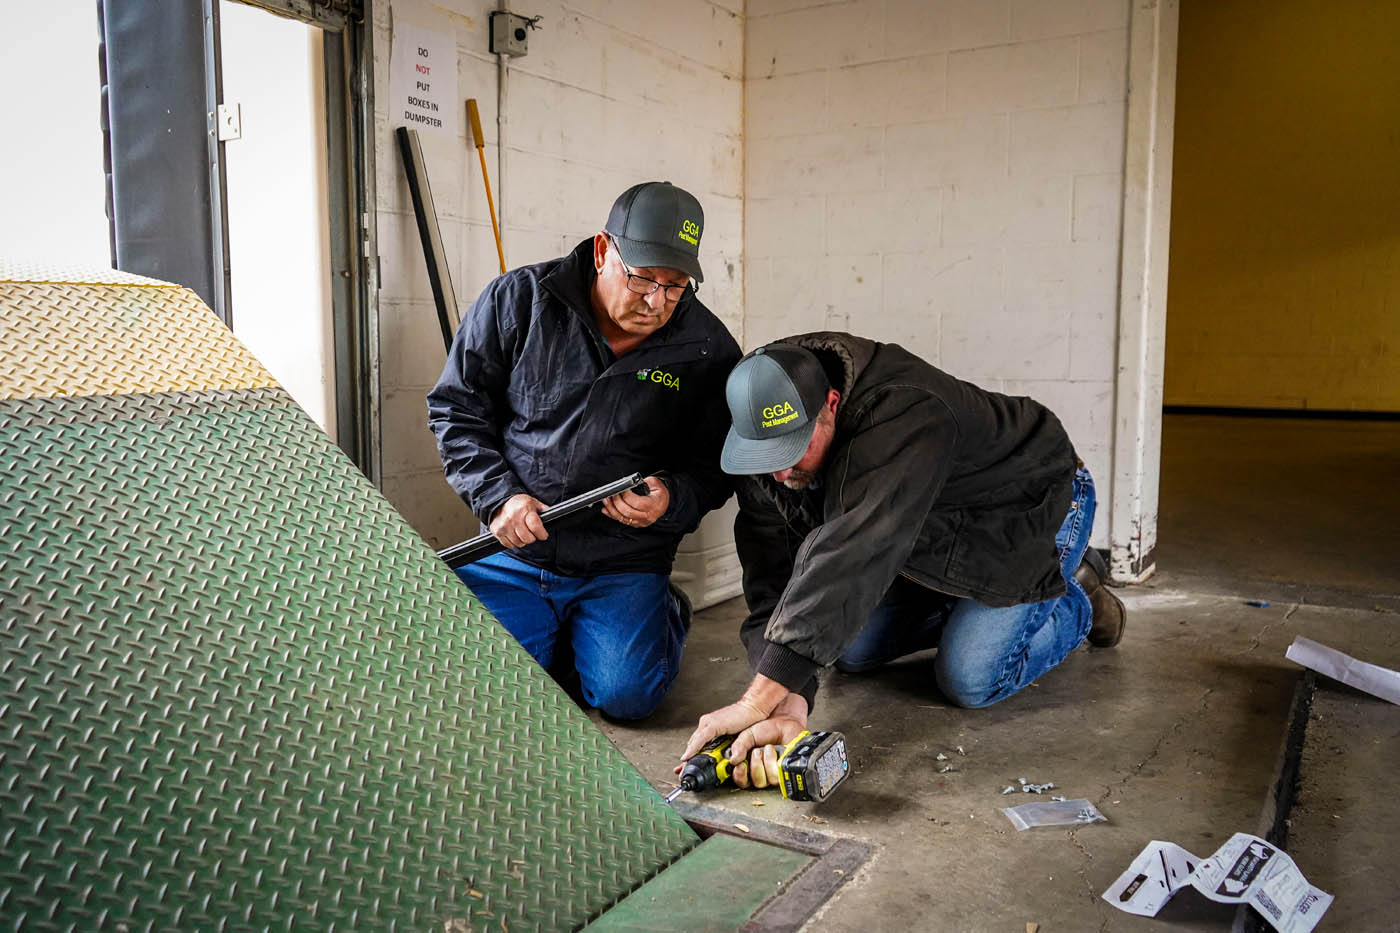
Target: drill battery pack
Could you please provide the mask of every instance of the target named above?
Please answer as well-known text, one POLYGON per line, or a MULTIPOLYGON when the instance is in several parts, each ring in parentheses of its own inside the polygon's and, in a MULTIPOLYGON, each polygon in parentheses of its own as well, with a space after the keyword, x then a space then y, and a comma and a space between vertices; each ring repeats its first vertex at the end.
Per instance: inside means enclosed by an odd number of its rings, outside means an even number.
POLYGON ((793 800, 823 802, 850 773, 845 739, 842 733, 831 731, 803 732, 786 747, 780 759, 781 790, 784 797, 793 800))

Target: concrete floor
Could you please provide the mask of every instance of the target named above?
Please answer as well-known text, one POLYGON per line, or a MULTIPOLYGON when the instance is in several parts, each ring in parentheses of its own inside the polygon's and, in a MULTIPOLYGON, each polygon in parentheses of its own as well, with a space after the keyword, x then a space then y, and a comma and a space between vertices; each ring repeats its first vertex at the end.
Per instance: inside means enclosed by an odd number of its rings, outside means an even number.
MULTIPOLYGON (((1400 668, 1400 562, 1399 423, 1294 421, 1169 416, 1166 423, 1157 575, 1145 585, 1119 590, 1130 612, 1126 638, 1115 650, 1080 649, 1031 688, 991 709, 971 712, 951 707, 932 686, 931 655, 910 658, 874 676, 825 675, 812 725, 846 732, 855 773, 822 807, 788 803, 772 792, 719 791, 704 800, 744 821, 757 819, 872 843, 873 859, 804 928, 810 931, 945 930, 1058 931, 1160 929, 1229 930, 1235 911, 1184 891, 1153 921, 1117 912, 1098 897, 1148 841, 1163 838, 1206 856, 1236 831, 1257 832, 1299 670, 1282 655, 1298 633, 1382 665, 1400 668), (999 793, 1019 778, 1056 784, 1056 793, 1093 800, 1109 821, 1074 829, 1038 828, 1017 833, 999 809, 1038 798, 999 793)), ((1360 788, 1334 793, 1321 773, 1299 792, 1328 829, 1289 846, 1309 880, 1338 897, 1319 929, 1386 929, 1400 872, 1382 859, 1386 834, 1365 833, 1367 799, 1360 788)), ((741 599, 698 613, 676 689, 658 714, 642 724, 623 726, 594 719, 658 790, 671 789, 675 759, 699 714, 735 698, 748 677, 737 638, 741 599)), ((1326 749, 1365 743, 1369 766, 1381 774, 1400 765, 1400 746, 1370 741, 1376 728, 1394 736, 1396 708, 1354 695, 1369 724, 1364 735, 1348 735, 1342 719, 1331 724, 1326 749)))
POLYGON ((1400 869, 1385 859, 1400 834, 1400 815, 1387 793, 1395 781, 1396 750, 1400 745, 1400 713, 1395 706, 1320 677, 1302 750, 1300 787, 1288 827, 1287 849, 1306 864, 1319 866, 1317 883, 1338 898, 1326 916, 1329 930, 1394 930, 1400 927, 1395 916, 1395 892, 1400 886, 1400 869))
POLYGON ((1400 610, 1400 421, 1337 421, 1171 415, 1164 422, 1156 585, 1215 594, 1243 594, 1279 602, 1291 600, 1317 605, 1400 610))

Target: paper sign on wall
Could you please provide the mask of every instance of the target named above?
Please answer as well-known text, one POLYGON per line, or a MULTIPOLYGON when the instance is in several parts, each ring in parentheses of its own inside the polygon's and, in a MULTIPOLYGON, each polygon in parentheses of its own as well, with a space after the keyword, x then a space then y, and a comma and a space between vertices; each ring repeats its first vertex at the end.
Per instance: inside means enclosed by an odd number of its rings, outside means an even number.
POLYGON ((455 137, 458 131, 457 69, 455 36, 452 28, 437 30, 395 22, 391 56, 390 100, 388 105, 390 125, 408 127, 431 133, 455 137))

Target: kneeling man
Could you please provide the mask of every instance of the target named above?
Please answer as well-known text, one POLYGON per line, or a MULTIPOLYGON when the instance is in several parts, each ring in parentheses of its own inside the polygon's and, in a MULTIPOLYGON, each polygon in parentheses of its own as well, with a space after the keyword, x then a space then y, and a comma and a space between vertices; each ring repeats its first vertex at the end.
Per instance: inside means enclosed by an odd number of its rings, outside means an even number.
POLYGON ((1055 414, 1032 399, 993 393, 952 377, 902 348, 843 333, 823 332, 785 338, 742 358, 727 380, 726 395, 733 422, 720 460, 724 471, 741 476, 735 532, 749 614, 740 631, 755 676, 737 702, 702 716, 682 760, 719 734, 736 734, 735 759, 754 751, 748 768, 735 768, 737 782, 765 784, 763 746, 786 743, 805 727, 820 670, 830 664, 847 673, 870 672, 901 656, 935 646, 937 686, 954 704, 985 707, 1012 695, 1055 666, 1083 641, 1102 648, 1118 644, 1125 623, 1124 606, 1105 586, 1107 572, 1101 557, 1088 546, 1096 504, 1093 482, 1055 414))

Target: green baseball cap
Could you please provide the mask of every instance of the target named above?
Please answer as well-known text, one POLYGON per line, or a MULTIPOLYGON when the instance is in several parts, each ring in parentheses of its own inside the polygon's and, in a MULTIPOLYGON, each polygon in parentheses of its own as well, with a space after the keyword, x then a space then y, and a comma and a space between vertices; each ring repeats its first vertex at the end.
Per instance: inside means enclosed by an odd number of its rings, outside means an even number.
POLYGON ((804 348, 789 344, 773 344, 756 350, 742 359, 731 372, 726 383, 726 398, 733 421, 721 453, 721 468, 729 474, 748 475, 781 472, 797 463, 808 448, 821 410, 826 403, 829 381, 817 357, 804 348))
POLYGON ((703 282, 703 274, 698 260, 699 246, 704 224, 703 211, 697 199, 686 191, 667 182, 649 182, 631 186, 614 203, 604 230, 616 241, 623 260, 631 267, 658 267, 676 269, 685 273, 697 282, 703 282))

